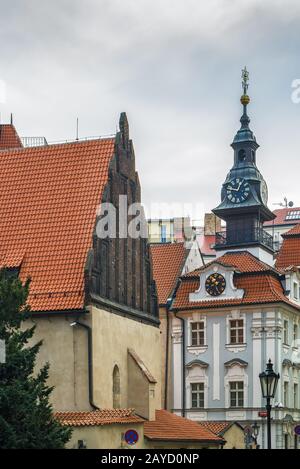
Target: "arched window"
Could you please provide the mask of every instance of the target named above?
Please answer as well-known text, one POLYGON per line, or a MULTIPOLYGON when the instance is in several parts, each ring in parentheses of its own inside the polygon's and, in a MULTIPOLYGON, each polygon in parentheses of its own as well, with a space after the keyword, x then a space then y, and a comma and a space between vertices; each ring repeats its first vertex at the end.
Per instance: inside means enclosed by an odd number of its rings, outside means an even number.
POLYGON ((245 161, 246 159, 246 151, 244 149, 240 149, 242 150, 239 150, 238 154, 238 158, 240 162, 245 161))
POLYGON ((119 369, 117 365, 115 365, 113 371, 113 408, 120 408, 120 374, 119 369))

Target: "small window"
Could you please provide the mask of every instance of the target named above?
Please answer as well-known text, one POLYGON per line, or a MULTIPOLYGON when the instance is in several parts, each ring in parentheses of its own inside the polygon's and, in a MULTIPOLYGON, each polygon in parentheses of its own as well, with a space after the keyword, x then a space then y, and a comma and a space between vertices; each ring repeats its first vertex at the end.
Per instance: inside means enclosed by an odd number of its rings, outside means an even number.
POLYGON ((287 214, 285 220, 296 220, 300 219, 300 210, 289 210, 287 214))
POLYGON ((289 330, 288 332, 289 325, 288 320, 284 320, 283 325, 283 342, 285 345, 289 345, 289 330))
POLYGON ((244 383, 241 381, 237 381, 235 382, 231 382, 229 383, 230 387, 230 407, 243 407, 244 405, 244 383))
POLYGON ((293 282, 293 293, 294 299, 296 299, 297 301, 298 297, 299 289, 298 284, 297 282, 293 282))
POLYGON ((246 151, 244 149, 240 149, 242 150, 239 150, 238 155, 239 162, 242 162, 246 160, 246 151))
POLYGON ((161 242, 164 243, 167 241, 166 232, 166 225, 161 225, 160 230, 161 228, 161 242))
POLYGON ((191 386, 191 396, 192 408, 204 408, 204 383, 192 383, 191 386))
POLYGON ((293 333, 294 347, 297 347, 298 333, 298 325, 295 323, 294 322, 293 329, 293 333))
POLYGON ((120 408, 120 374, 119 369, 117 365, 116 364, 113 370, 113 408, 120 408))
POLYGON ((204 325, 204 321, 199 321, 201 322, 195 322, 191 323, 191 345, 194 346, 204 346, 205 344, 205 336, 204 325))
POLYGON ((240 320, 231 320, 230 323, 230 343, 233 344, 240 344, 244 343, 244 323, 243 319, 238 319, 240 320))
POLYGON ((284 407, 288 407, 289 403, 289 395, 288 397, 289 389, 289 383, 286 381, 285 380, 283 387, 283 395, 284 407))
POLYGON ((298 395, 298 384, 295 383, 294 386, 293 390, 294 396, 294 408, 297 409, 298 407, 298 400, 299 402, 298 395))

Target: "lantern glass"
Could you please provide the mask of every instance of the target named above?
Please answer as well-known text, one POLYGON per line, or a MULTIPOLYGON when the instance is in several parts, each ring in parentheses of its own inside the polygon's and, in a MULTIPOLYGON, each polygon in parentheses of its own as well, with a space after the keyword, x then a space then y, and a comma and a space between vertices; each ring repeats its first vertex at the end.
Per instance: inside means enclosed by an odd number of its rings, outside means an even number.
POLYGON ((261 373, 259 376, 261 385, 262 393, 263 397, 266 398, 274 398, 276 392, 278 381, 280 376, 274 372, 273 367, 271 360, 269 360, 266 371, 261 373))

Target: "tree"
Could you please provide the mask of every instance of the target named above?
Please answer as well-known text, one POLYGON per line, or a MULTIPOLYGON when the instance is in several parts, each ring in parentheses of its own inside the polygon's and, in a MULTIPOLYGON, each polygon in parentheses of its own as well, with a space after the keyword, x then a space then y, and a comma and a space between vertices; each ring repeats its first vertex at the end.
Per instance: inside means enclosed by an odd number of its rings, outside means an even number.
POLYGON ((53 416, 53 409, 49 401, 53 388, 47 386, 49 363, 45 364, 39 371, 35 371, 36 358, 42 343, 41 341, 33 345, 29 344, 34 335, 35 326, 26 329, 24 322, 29 317, 30 307, 26 304, 29 292, 30 279, 23 285, 17 275, 7 269, 1 269, 0 274, 0 339, 5 340, 6 350, 6 359, 4 364, 0 364, 0 449, 12 449, 31 448, 38 449, 47 448, 51 449, 64 447, 71 435, 71 430, 61 425, 53 416))

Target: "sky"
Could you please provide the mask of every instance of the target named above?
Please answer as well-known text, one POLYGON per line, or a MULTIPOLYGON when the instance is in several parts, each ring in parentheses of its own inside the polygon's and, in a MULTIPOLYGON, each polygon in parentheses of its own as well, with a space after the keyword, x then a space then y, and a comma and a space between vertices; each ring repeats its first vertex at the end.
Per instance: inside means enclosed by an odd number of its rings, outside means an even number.
POLYGON ((206 2, 195 0, 57 0, 0 0, 0 101, 1 123, 8 122, 11 111, 20 136, 44 136, 49 142, 76 138, 76 117, 79 117, 79 137, 97 136, 115 133, 121 111, 126 111, 135 148, 137 166, 142 188, 142 196, 148 215, 153 215, 161 203, 160 216, 189 215, 195 220, 201 220, 203 214, 219 204, 221 187, 233 162, 233 152, 230 145, 239 126, 241 85, 241 70, 246 64, 250 74, 249 94, 252 100, 249 106, 250 125, 260 145, 257 155, 257 164, 269 186, 269 208, 276 209, 285 196, 300 206, 299 178, 300 170, 300 101, 294 94, 300 86, 300 2, 293 0, 213 0, 206 2))

